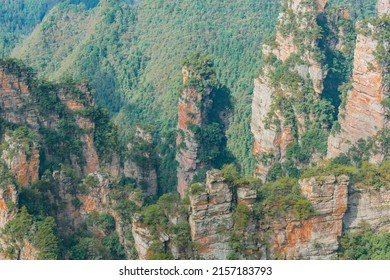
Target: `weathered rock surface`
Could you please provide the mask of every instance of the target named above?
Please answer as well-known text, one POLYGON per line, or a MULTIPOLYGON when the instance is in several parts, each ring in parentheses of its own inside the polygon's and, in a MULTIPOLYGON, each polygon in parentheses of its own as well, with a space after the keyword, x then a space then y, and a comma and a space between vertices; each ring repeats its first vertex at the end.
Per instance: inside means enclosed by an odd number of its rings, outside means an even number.
POLYGON ((390 1, 388 0, 378 0, 377 6, 377 10, 380 17, 381 16, 388 15, 390 12, 390 1))
POLYGON ((348 232, 358 229, 359 223, 363 221, 369 223, 372 229, 378 232, 381 231, 390 231, 390 186, 383 187, 376 189, 371 187, 357 186, 352 186, 349 188, 348 209, 343 220, 344 230, 348 232))
POLYGON ((233 251, 229 244, 229 236, 233 228, 232 209, 232 203, 233 195, 231 189, 222 176, 220 172, 216 170, 208 171, 205 189, 199 193, 190 195, 191 214, 189 220, 191 231, 192 240, 199 244, 198 252, 201 258, 208 259, 218 259, 222 260, 227 258, 227 255, 233 251))
POLYGON ((144 224, 140 223, 140 216, 136 214, 133 218, 132 229, 132 234, 134 238, 134 245, 138 253, 138 256, 140 260, 147 260, 152 254, 151 247, 153 243, 151 234, 147 227, 144 224))
MULTIPOLYGON (((205 99, 207 94, 199 92, 193 87, 187 85, 182 92, 179 98, 178 111, 178 124, 177 126, 178 134, 176 142, 177 148, 176 161, 177 159, 179 165, 177 170, 178 182, 177 190, 183 198, 186 189, 188 188, 194 177, 201 165, 198 159, 199 144, 195 138, 194 132, 191 128, 196 127, 200 127, 204 124, 205 118, 205 112, 201 108, 202 104, 207 104, 205 99)), ((182 68, 183 83, 185 86, 187 82, 192 76, 197 75, 192 70, 185 66, 182 68)), ((205 93, 210 92, 206 89, 205 93)))
MULTIPOLYGON (((29 70, 20 68, 16 63, 5 64, 0 66, 0 118, 10 124, 24 126, 35 133, 39 134, 41 130, 45 130, 56 131, 64 122, 63 116, 54 109, 48 113, 41 110, 38 98, 35 93, 37 83, 29 70)), ((84 113, 95 106, 92 92, 89 86, 83 82, 79 84, 45 88, 46 94, 51 95, 54 101, 57 97, 62 107, 63 105, 71 117, 67 122, 73 122, 80 130, 80 136, 78 140, 82 143, 82 154, 71 154, 70 157, 74 168, 79 171, 80 175, 87 175, 95 172, 102 168, 107 169, 113 177, 118 177, 123 174, 123 167, 121 167, 119 156, 113 153, 111 160, 107 162, 102 162, 97 153, 94 141, 95 125, 93 118, 84 113), (83 157, 83 161, 79 160, 83 157)), ((36 142, 36 150, 31 151, 32 155, 26 158, 19 152, 19 156, 8 159, 9 166, 13 165, 12 169, 16 169, 21 173, 18 177, 24 186, 32 180, 38 179, 36 169, 39 164, 39 150, 44 151, 46 159, 52 159, 52 152, 45 145, 43 139, 40 139, 39 146, 36 142)))
POLYGON ((269 246, 270 254, 266 257, 272 259, 276 258, 297 259, 331 259, 335 257, 339 244, 339 239, 342 233, 342 225, 343 217, 347 209, 348 190, 349 178, 345 176, 329 176, 322 180, 313 178, 302 180, 299 183, 302 192, 311 202, 316 212, 315 216, 306 220, 299 221, 291 217, 285 221, 277 220, 272 221, 270 226, 268 235, 270 239, 269 246))
POLYGON ((157 174, 156 167, 152 159, 154 150, 150 147, 152 147, 153 138, 152 135, 139 127, 137 127, 137 131, 132 143, 128 143, 128 149, 132 155, 139 155, 137 156, 143 160, 142 164, 137 163, 135 159, 131 157, 124 162, 123 173, 126 177, 132 178, 136 180, 141 186, 144 191, 146 195, 156 195, 158 187, 157 174), (147 146, 150 150, 145 150, 139 151, 137 144, 147 146))
POLYGON ((10 171, 15 177, 18 183, 23 186, 27 186, 38 179, 39 167, 40 160, 39 159, 39 149, 37 143, 32 143, 32 147, 28 147, 30 143, 23 143, 23 141, 14 137, 10 137, 9 135, 5 135, 4 144, 8 148, 3 150, 1 157, 2 161, 3 159, 10 171))
MULTIPOLYGON (((316 20, 319 15, 323 10, 327 1, 317 1, 318 6, 308 4, 307 2, 298 0, 290 1, 283 1, 285 9, 279 16, 275 41, 273 46, 263 45, 263 53, 265 57, 269 57, 273 56, 282 63, 286 63, 288 59, 294 56, 299 58, 302 61, 288 70, 296 72, 304 79, 309 79, 312 84, 314 92, 313 103, 317 100, 323 89, 323 81, 326 75, 321 64, 315 56, 314 50, 318 49, 318 41, 305 36, 306 32, 313 32, 318 26, 316 20), (283 33, 292 25, 296 26, 297 32, 302 34, 303 38, 297 37, 292 33, 287 35, 283 33), (304 49, 298 44, 305 44, 304 49)), ((293 143, 295 139, 292 126, 287 124, 282 112, 273 108, 274 102, 277 95, 281 95, 285 98, 293 97, 294 93, 289 89, 288 85, 279 85, 280 88, 275 88, 270 78, 270 76, 274 70, 272 65, 265 65, 263 68, 263 74, 255 80, 255 84, 252 105, 252 112, 251 129, 255 139, 254 146, 254 154, 258 158, 258 162, 255 167, 255 175, 264 181, 268 173, 275 162, 279 161, 283 162, 285 158, 287 148, 293 143)), ((298 127, 298 134, 304 133, 304 124, 305 118, 293 108, 298 127)))
POLYGON ((0 232, 8 222, 12 220, 16 216, 18 200, 18 196, 17 191, 14 185, 9 184, 9 185, 4 186, 0 187, 0 232))
POLYGON ((36 129, 39 127, 38 122, 38 112, 34 106, 28 106, 31 102, 31 96, 30 89, 26 81, 28 78, 25 73, 12 74, 4 67, 0 67, 0 99, 1 117, 5 119, 6 121, 17 124, 27 124, 36 129))
MULTIPOLYGON (((388 42, 380 42, 375 38, 375 34, 382 31, 370 24, 364 28, 369 29, 369 34, 358 34, 354 56, 354 65, 352 81, 352 89, 347 93, 345 108, 340 110, 339 116, 340 132, 330 136, 328 142, 328 157, 333 158, 343 153, 348 152, 349 148, 355 144, 360 139, 366 139, 370 137, 374 137, 379 131, 390 128, 390 124, 387 117, 388 110, 380 103, 386 98, 386 94, 389 85, 385 84, 384 76, 385 76, 384 68, 378 60, 375 53, 380 44, 384 44, 384 48, 388 53, 389 49, 388 42)), ((384 14, 389 5, 389 1, 379 1, 378 6, 381 10, 378 12, 384 14)), ((374 162, 381 162, 381 156, 374 156, 370 159, 374 162)))

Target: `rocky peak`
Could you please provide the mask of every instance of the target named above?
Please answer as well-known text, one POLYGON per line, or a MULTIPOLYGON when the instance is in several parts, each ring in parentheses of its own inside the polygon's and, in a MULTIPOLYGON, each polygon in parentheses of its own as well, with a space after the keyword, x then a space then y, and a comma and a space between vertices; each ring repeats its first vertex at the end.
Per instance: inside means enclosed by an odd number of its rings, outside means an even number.
POLYGON ((10 221, 15 218, 17 212, 18 198, 18 193, 15 186, 12 184, 2 183, 0 187, 0 230, 3 229, 6 224, 10 221))
POLYGON ((126 177, 132 178, 136 180, 141 186, 147 195, 156 195, 158 186, 156 165, 153 159, 155 151, 153 147, 153 139, 152 134, 138 126, 137 125, 135 134, 128 146, 130 156, 125 160, 123 170, 126 177))
MULTIPOLYGON (((311 202, 315 211, 315 215, 307 219, 299 220, 292 216, 287 215, 284 219, 280 218, 272 221, 268 229, 270 238, 269 243, 269 249, 266 258, 273 259, 277 258, 290 259, 332 259, 336 256, 342 231, 343 218, 347 208, 349 178, 345 176, 328 176, 323 178, 312 178, 304 179, 299 182, 299 186, 303 195, 311 202)), ((265 233, 260 232, 261 235, 265 233)))
MULTIPOLYGON (((327 1, 319 1, 318 5, 309 1, 283 1, 284 6, 279 16, 275 37, 263 46, 264 64, 261 75, 255 81, 255 85, 252 104, 252 115, 251 128, 255 138, 254 153, 258 159, 255 171, 256 176, 265 180, 274 163, 285 161, 287 150, 295 141, 299 142, 302 135, 313 123, 320 122, 314 113, 314 106, 320 102, 320 96, 324 88, 323 83, 327 73, 322 64, 322 51, 319 46, 319 41, 321 37, 321 27, 317 24, 317 20, 327 1), (302 102, 307 102, 306 108, 302 111, 302 102)), ((318 124, 323 128, 329 124, 318 124)))
POLYGON ((39 152, 38 141, 35 135, 32 136, 27 130, 20 129, 14 132, 7 132, 3 141, 3 149, 1 158, 5 163, 20 185, 27 186, 38 179, 40 157, 39 152))
MULTIPOLYGON (((388 61, 381 59, 381 53, 386 54, 389 50, 389 46, 387 40, 380 35, 388 25, 385 18, 383 24, 376 25, 375 21, 366 23, 358 23, 357 28, 358 32, 354 56, 352 82, 350 89, 344 93, 344 102, 341 107, 338 120, 340 128, 337 132, 330 136, 328 142, 328 157, 333 158, 345 153, 361 139, 373 139, 380 133, 389 129, 390 125, 388 118, 389 108, 384 103, 388 96, 389 85, 386 81, 388 78, 387 68, 388 61)), ((371 162, 380 163, 383 159, 385 154, 372 151, 370 158, 371 162)), ((383 8, 382 15, 385 13, 388 1, 379 1, 378 6, 383 8)), ((379 143, 374 146, 378 146, 384 145, 379 143)))
POLYGON ((178 123, 177 128, 178 134, 176 142, 177 148, 176 160, 179 164, 177 172, 178 180, 178 191, 183 197, 185 191, 190 185, 196 173, 208 163, 202 162, 198 159, 200 146, 199 139, 199 131, 207 122, 207 110, 210 103, 209 96, 211 92, 214 75, 211 64, 208 58, 196 55, 187 59, 183 65, 182 73, 184 90, 180 93, 178 107, 178 123))
POLYGON ((24 69, 13 63, 0 63, 0 95, 1 117, 7 121, 19 125, 28 123, 27 124, 35 129, 38 129, 38 113, 33 106, 27 106, 25 105, 31 103, 32 99, 29 84, 31 80, 30 73, 24 69))

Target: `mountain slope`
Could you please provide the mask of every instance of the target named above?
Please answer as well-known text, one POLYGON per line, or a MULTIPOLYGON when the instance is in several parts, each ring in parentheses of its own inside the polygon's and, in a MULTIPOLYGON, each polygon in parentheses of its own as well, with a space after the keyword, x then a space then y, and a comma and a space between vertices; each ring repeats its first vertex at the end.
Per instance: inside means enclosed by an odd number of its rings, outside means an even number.
MULTIPOLYGON (((227 1, 195 1, 183 0, 179 6, 175 0, 159 1, 145 0, 133 5, 117 0, 102 0, 98 6, 89 10, 80 6, 65 4, 56 7, 24 42, 13 51, 13 56, 24 60, 41 74, 52 80, 69 75, 77 79, 83 78, 91 81, 96 91, 96 99, 98 104, 108 107, 110 111, 117 114, 117 122, 124 126, 123 131, 134 130, 134 124, 143 124, 150 127, 155 132, 156 142, 161 153, 160 172, 160 182, 168 190, 173 190, 176 183, 173 179, 176 167, 174 153, 162 139, 173 139, 172 134, 177 123, 177 113, 176 109, 181 85, 180 63, 186 55, 196 52, 208 53, 212 54, 218 80, 230 93, 233 105, 228 115, 229 125, 227 130, 228 150, 245 174, 252 174, 254 163, 251 151, 253 140, 250 130, 250 114, 251 94, 253 86, 252 80, 256 76, 261 63, 261 42, 273 32, 279 8, 278 1, 255 0, 227 1)), ((362 5, 351 5, 354 10, 361 9, 362 5)), ((351 1, 335 1, 336 4, 344 4, 351 1)), ((374 9, 370 6, 363 9, 374 9)))

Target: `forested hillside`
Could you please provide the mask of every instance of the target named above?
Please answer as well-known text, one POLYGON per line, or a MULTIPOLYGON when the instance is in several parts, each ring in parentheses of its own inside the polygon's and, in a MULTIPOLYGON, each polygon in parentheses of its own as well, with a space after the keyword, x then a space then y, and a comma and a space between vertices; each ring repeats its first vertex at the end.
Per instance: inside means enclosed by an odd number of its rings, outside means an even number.
MULTIPOLYGON (((72 5, 65 2, 55 7, 29 37, 13 51, 12 55, 23 60, 49 79, 57 79, 62 76, 69 76, 90 80, 96 90, 97 103, 106 107, 116 115, 117 122, 124 126, 123 131, 128 131, 133 124, 143 124, 154 132, 156 145, 160 153, 160 183, 167 190, 172 190, 176 183, 171 176, 175 171, 174 152, 160 139, 175 139, 173 134, 177 121, 176 103, 181 84, 180 65, 185 55, 197 52, 212 54, 219 83, 225 86, 233 101, 228 115, 229 119, 227 134, 229 151, 244 173, 251 175, 255 161, 252 156, 252 136, 250 132, 250 109, 253 81, 261 64, 261 42, 273 33, 279 8, 279 1, 253 0, 229 1, 179 1, 158 1, 144 0, 131 6, 128 1, 110 0, 102 0, 96 8, 89 9, 83 5, 72 5)), ((348 1, 332 1, 336 4, 348 4, 353 11, 354 18, 361 17, 374 12, 375 1, 348 1)))
MULTIPOLYGON (((57 4, 65 1, 55 0, 0 0, 0 58, 3 58, 8 55, 15 46, 22 41, 23 37, 28 36, 33 30, 43 19, 52 7, 57 4)), ((68 2, 76 4, 83 3, 88 7, 91 8, 98 4, 99 0, 69 0, 68 2)))

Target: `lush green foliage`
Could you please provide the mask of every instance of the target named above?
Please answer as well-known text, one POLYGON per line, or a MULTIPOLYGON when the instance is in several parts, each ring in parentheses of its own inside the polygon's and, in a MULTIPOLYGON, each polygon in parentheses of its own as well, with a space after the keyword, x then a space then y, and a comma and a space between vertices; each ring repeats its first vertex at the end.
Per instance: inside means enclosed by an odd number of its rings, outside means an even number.
POLYGON ((370 229, 369 224, 363 221, 360 224, 360 229, 355 232, 346 234, 342 236, 341 241, 341 245, 339 251, 339 259, 358 260, 390 260, 390 233, 387 232, 377 233, 370 229))
POLYGON ((153 243, 151 247, 152 254, 148 259, 172 259, 171 253, 161 240, 161 235, 168 235, 173 243, 175 245, 181 250, 190 250, 187 252, 190 252, 194 245, 191 239, 190 231, 190 227, 187 221, 188 217, 187 209, 185 207, 177 194, 164 194, 156 203, 148 206, 142 211, 142 221, 147 225, 150 232, 153 243), (178 217, 179 221, 176 225, 170 222, 170 217, 178 217))
POLYGON ((5 238, 6 244, 3 254, 10 259, 17 259, 20 257, 20 253, 26 245, 25 243, 28 242, 38 250, 38 259, 57 259, 59 255, 59 239, 56 230, 56 224, 54 218, 50 217, 47 217, 42 220, 36 220, 33 216, 29 214, 27 209, 24 205, 20 210, 15 219, 11 220, 4 228, 1 232, 5 238))
POLYGON ((376 0, 363 0, 365 1, 357 0, 328 0, 329 4, 336 6, 341 6, 345 7, 350 11, 351 15, 351 17, 355 20, 365 18, 375 14, 375 8, 378 1, 376 0))
POLYGON ((34 235, 33 244, 39 250, 38 259, 45 260, 53 260, 58 258, 59 254, 59 239, 57 235, 56 228, 56 223, 53 217, 47 217, 42 221, 37 223, 37 230, 34 235))
POLYGON ((276 218, 289 212, 294 213, 298 219, 307 219, 315 214, 314 210, 311 204, 301 193, 297 184, 297 180, 287 177, 283 177, 272 183, 267 183, 263 186, 259 188, 260 205, 257 205, 258 214, 262 215, 264 217, 276 218))

